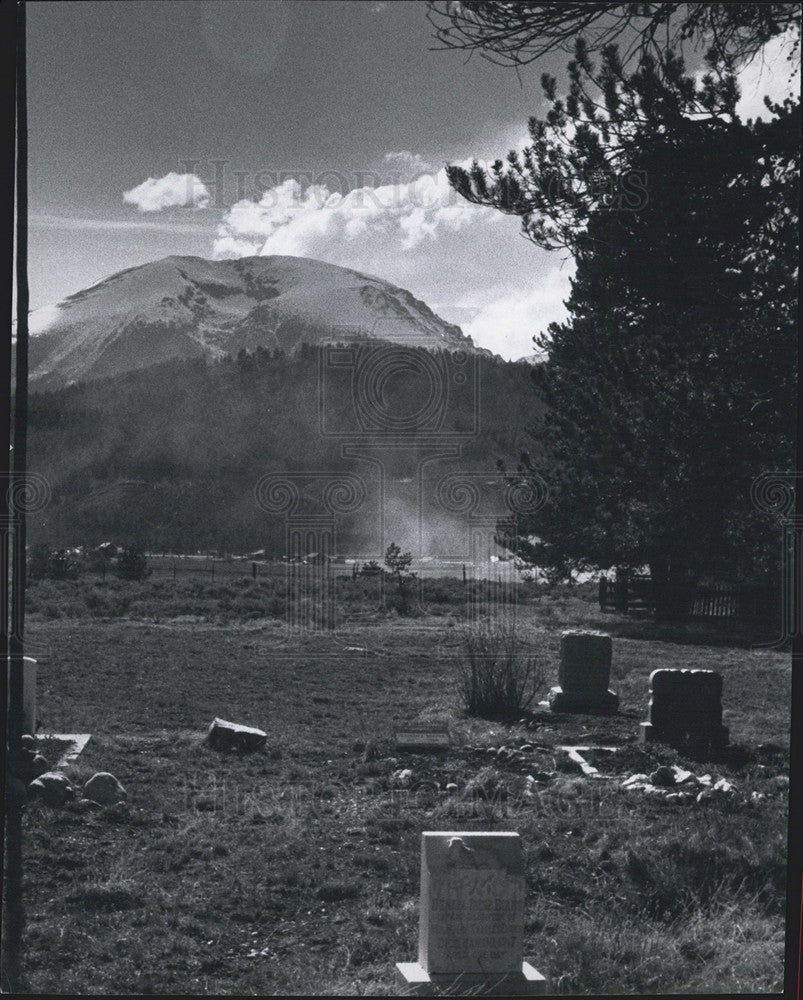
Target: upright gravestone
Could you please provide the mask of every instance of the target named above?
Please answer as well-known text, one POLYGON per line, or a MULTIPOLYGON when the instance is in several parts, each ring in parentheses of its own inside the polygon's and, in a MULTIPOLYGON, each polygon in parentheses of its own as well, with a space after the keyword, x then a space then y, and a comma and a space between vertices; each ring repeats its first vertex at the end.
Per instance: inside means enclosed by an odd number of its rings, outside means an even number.
POLYGON ((512 832, 423 832, 422 837, 419 942, 418 962, 397 963, 398 980, 405 993, 420 995, 536 995, 546 993, 546 980, 523 959, 525 876, 520 836, 512 832))
MULTIPOLYGON (((37 660, 24 655, 23 660, 23 720, 22 733, 36 735, 36 692, 37 660)), ((9 670, 9 694, 10 692, 10 668, 9 670)), ((9 657, 9 665, 12 658, 9 657)))
POLYGON ((613 714, 618 710, 619 698, 609 687, 612 656, 612 641, 610 636, 604 633, 592 631, 564 631, 561 636, 560 660, 558 685, 550 690, 548 701, 553 712, 579 712, 593 714, 613 714))
POLYGON ((722 724, 722 706, 721 701, 723 682, 721 674, 716 671, 692 669, 661 669, 651 672, 650 680, 649 720, 640 724, 640 743, 659 741, 674 745, 692 743, 719 748, 728 745, 729 731, 722 724))

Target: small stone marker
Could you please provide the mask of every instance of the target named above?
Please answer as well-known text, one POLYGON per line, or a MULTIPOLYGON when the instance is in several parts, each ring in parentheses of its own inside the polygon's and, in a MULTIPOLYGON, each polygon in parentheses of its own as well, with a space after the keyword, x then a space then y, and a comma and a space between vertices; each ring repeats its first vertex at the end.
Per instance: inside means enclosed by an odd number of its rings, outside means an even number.
POLYGON ((550 690, 548 702, 553 712, 601 714, 612 714, 618 711, 619 696, 609 688, 612 654, 612 641, 610 635, 593 631, 564 631, 561 636, 561 646, 558 685, 550 690))
POLYGON ((253 751, 263 747, 267 739, 267 734, 262 730, 237 724, 220 719, 216 717, 211 724, 206 738, 210 748, 218 750, 233 749, 244 751, 253 751))
POLYGON ((722 724, 722 710, 721 699, 723 687, 722 675, 718 671, 691 669, 660 669, 652 672, 650 678, 649 720, 640 724, 639 738, 641 743, 660 741, 671 745, 691 742, 709 745, 714 749, 728 745, 729 731, 722 724))
POLYGON ((399 749, 418 751, 439 750, 448 749, 452 743, 448 724, 433 723, 425 724, 414 723, 406 725, 396 731, 396 744, 399 749))
POLYGON ((419 950, 417 962, 397 963, 398 983, 405 993, 419 995, 538 995, 546 993, 546 980, 523 959, 525 875, 520 836, 512 832, 471 832, 423 832, 422 839, 419 950))

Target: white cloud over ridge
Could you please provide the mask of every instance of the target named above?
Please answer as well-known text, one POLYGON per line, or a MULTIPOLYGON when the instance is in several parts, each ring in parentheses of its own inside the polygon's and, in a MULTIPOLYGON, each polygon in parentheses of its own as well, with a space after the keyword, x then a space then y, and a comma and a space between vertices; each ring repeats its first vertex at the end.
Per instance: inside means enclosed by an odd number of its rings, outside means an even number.
POLYGON ((479 227, 493 226, 499 215, 493 209, 474 206, 459 197, 449 186, 444 169, 435 174, 423 173, 411 180, 392 184, 356 188, 343 195, 322 185, 311 185, 304 189, 293 177, 265 191, 259 201, 245 199, 234 204, 224 217, 218 232, 215 255, 225 256, 229 247, 250 247, 261 255, 278 254, 312 255, 310 249, 348 251, 349 243, 359 243, 354 252, 363 253, 365 241, 390 240, 403 252, 414 250, 427 240, 437 240, 443 233, 455 233, 468 226, 479 227))
POLYGON ((142 212, 156 212, 172 207, 182 207, 205 208, 209 206, 211 199, 210 192, 202 180, 194 174, 171 172, 160 178, 150 178, 123 194, 123 199, 126 203, 134 205, 142 212))
MULTIPOLYGON (((565 315, 562 304, 568 292, 568 274, 557 255, 549 255, 519 237, 519 220, 465 201, 449 185, 443 169, 393 184, 357 188, 343 195, 318 184, 304 188, 293 178, 264 192, 260 200, 239 200, 224 214, 213 249, 217 258, 275 254, 311 257, 378 276, 404 287, 428 303, 447 321, 459 323, 477 344, 512 359, 533 353, 532 336, 545 330, 548 323, 565 315)), ((425 164, 419 156, 404 152, 387 156, 385 162, 407 175, 425 164)))

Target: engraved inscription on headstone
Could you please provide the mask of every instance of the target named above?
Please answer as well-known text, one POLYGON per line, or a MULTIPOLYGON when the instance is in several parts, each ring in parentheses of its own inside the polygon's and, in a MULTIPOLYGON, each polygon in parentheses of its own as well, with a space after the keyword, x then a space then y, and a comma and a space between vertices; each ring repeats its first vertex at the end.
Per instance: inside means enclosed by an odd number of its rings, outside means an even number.
POLYGON ((722 676, 717 671, 703 670, 659 669, 650 674, 651 695, 649 705, 649 721, 640 724, 640 741, 644 743, 658 740, 671 744, 698 742, 719 748, 728 744, 729 730, 722 725, 722 710, 721 699, 723 687, 722 676))
POLYGON ((422 836, 419 954, 417 963, 399 963, 397 967, 406 990, 426 995, 435 986, 440 990, 469 990, 475 994, 528 995, 545 992, 545 979, 523 960, 525 884, 524 863, 519 834, 511 832, 424 832, 422 836))

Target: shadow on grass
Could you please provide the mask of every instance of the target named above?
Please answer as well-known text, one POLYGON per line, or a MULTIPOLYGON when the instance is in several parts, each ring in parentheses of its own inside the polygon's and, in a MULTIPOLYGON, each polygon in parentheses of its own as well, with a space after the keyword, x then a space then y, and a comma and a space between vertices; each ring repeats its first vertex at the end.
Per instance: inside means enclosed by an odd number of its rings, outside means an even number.
MULTIPOLYGON (((641 618, 629 620, 612 620, 605 628, 612 636, 643 641, 655 641, 682 645, 728 647, 749 649, 755 646, 769 646, 778 637, 767 630, 759 630, 736 624, 726 628, 715 628, 703 622, 658 622, 652 619, 641 618)), ((792 647, 788 642, 786 645, 774 647, 779 651, 786 651, 792 647)))

